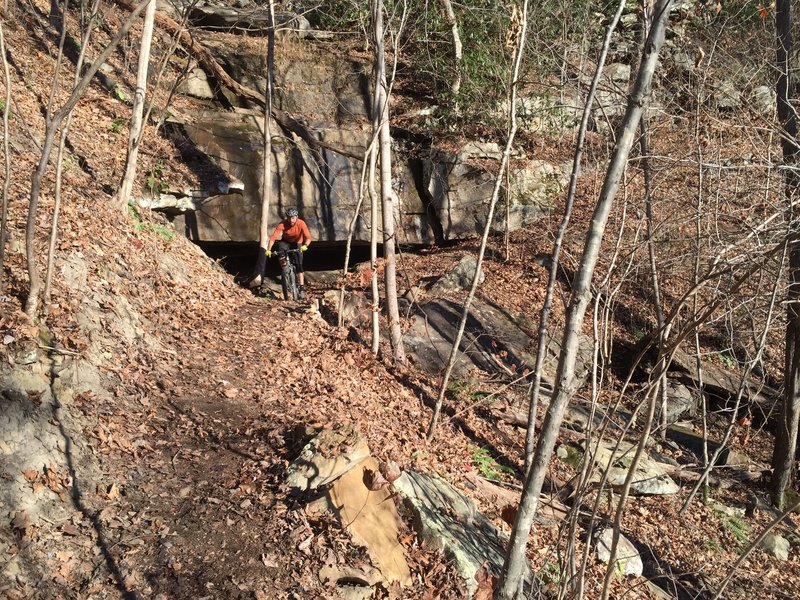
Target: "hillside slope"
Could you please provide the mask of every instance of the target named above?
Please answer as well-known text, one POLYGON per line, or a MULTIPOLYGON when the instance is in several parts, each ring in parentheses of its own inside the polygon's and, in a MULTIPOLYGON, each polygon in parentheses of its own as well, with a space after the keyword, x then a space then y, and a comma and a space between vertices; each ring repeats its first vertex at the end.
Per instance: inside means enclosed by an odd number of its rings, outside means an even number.
MULTIPOLYGON (((42 112, 50 89, 54 35, 47 18, 48 3, 37 1, 28 6, 14 5, 5 30, 13 72, 9 238, 0 308, 0 455, 0 595, 11 598, 327 598, 336 593, 318 576, 323 565, 367 562, 339 521, 313 513, 284 487, 286 467, 312 432, 345 423, 362 431, 375 458, 403 469, 438 473, 471 496, 499 528, 508 531, 509 507, 517 498, 524 431, 485 409, 488 395, 497 411, 513 411, 528 387, 525 381, 489 378, 458 382, 447 401, 459 402, 430 444, 423 442, 437 383, 421 374, 379 362, 345 330, 334 328, 309 304, 266 301, 237 286, 229 274, 178 234, 157 214, 120 214, 110 194, 118 183, 126 142, 119 125, 130 109, 100 85, 93 85, 77 108, 71 129, 51 303, 39 323, 30 323, 21 312, 27 290, 23 242, 27 200, 43 131, 42 112), (474 485, 476 475, 494 478, 493 496, 474 485)), ((765 507, 744 515, 751 495, 761 493, 760 468, 772 438, 759 430, 731 442, 754 456, 748 481, 716 480, 715 497, 726 506, 693 502, 686 514, 677 515, 696 466, 668 443, 659 449, 684 466, 687 477, 678 495, 631 498, 624 528, 639 543, 675 595, 708 597, 731 568, 745 544, 773 517, 765 507)), ((548 273, 531 259, 549 250, 550 230, 543 226, 536 236, 520 235, 512 239, 512 260, 503 262, 499 243, 486 266, 488 294, 511 313, 535 315, 548 273)), ((397 594, 404 598, 460 598, 466 594, 447 557, 422 546, 407 518, 402 540, 414 583, 397 594)), ((800 579, 800 557, 794 548, 788 561, 780 563, 758 550, 741 566, 726 598, 794 598, 800 579)), ((537 526, 531 538, 530 558, 544 591, 555 590, 567 526, 537 526)), ((144 176, 191 180, 191 169, 180 161, 177 151, 149 129, 141 166, 144 176)), ((414 284, 439 276, 475 245, 468 243, 426 256, 410 256, 407 271, 414 284)), ((51 168, 37 220, 37 255, 44 258, 53 205, 51 168)), ((659 597, 641 578, 615 580, 615 597, 659 597)), ((586 596, 597 598, 606 567, 591 555, 586 578, 586 596)), ((576 470, 557 458, 549 483, 551 491, 566 490, 576 470)), ((100 37, 106 39, 125 15, 109 8, 100 37)), ((120 51, 113 59, 129 79, 117 83, 130 93, 132 72, 122 66, 133 54, 120 51)), ((581 441, 579 433, 564 430, 562 442, 581 441)), ((63 66, 62 81, 72 81, 71 67, 63 66)), ((603 520, 613 512, 600 499, 603 520)), ((376 597, 389 596, 397 590, 377 590, 376 597)), ((326 290, 320 284, 311 291, 318 298, 326 290)), ((798 527, 798 517, 793 514, 788 529, 798 527)))

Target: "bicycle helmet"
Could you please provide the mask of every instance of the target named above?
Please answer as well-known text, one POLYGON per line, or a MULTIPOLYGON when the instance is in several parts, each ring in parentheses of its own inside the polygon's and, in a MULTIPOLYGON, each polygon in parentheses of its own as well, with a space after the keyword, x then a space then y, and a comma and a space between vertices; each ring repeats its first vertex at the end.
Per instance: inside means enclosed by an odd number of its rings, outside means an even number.
POLYGON ((294 217, 298 217, 298 212, 296 208, 288 208, 286 212, 286 218, 294 217))

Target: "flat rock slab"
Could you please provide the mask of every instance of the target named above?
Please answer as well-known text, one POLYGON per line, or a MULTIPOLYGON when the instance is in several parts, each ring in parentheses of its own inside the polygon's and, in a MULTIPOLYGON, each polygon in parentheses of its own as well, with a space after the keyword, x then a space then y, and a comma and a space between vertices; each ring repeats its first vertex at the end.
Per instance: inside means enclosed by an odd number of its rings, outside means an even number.
POLYGON ((424 543, 432 549, 442 549, 453 561, 459 573, 463 578, 471 595, 477 588, 475 575, 484 563, 493 575, 499 575, 504 559, 506 536, 478 511, 471 500, 438 476, 406 471, 392 484, 402 495, 415 514, 415 527, 424 543))
POLYGON ((397 582, 402 586, 411 585, 412 579, 402 546, 398 541, 402 522, 396 508, 388 486, 372 489, 365 484, 370 472, 378 472, 379 465, 371 455, 366 441, 351 424, 331 429, 325 429, 304 446, 298 458, 293 461, 288 470, 286 483, 292 488, 303 491, 326 487, 325 495, 310 506, 314 510, 330 512, 350 534, 354 544, 365 547, 375 569, 366 571, 345 565, 324 569, 320 574, 321 580, 348 588, 347 596, 370 593, 377 582, 397 582))
POLYGON ((401 521, 388 487, 371 490, 364 483, 367 471, 378 472, 378 463, 374 458, 368 457, 335 481, 328 492, 328 497, 332 510, 338 517, 342 525, 351 535, 354 542, 367 548, 371 561, 379 570, 385 581, 392 582, 396 581, 405 587, 412 583, 410 570, 405 559, 403 547, 398 541, 401 525, 401 521))
MULTIPOLYGON (((521 374, 527 369, 532 370, 536 361, 536 341, 519 317, 515 317, 496 305, 475 298, 472 303, 453 372, 453 378, 467 378, 475 368, 487 372, 513 372, 521 374)), ((412 317, 410 329, 404 334, 404 343, 411 359, 421 368, 431 373, 440 373, 446 365, 461 319, 463 307, 460 303, 444 298, 434 298, 418 307, 412 317)), ((553 387, 560 352, 561 335, 557 334, 548 341, 545 359, 542 368, 542 396, 548 398, 553 387)), ((588 336, 581 335, 575 371, 579 387, 585 383, 592 354, 592 343, 588 336)))
MULTIPOLYGON (((720 443, 717 441, 706 439, 700 434, 688 428, 674 424, 667 427, 667 437, 691 452, 698 457, 703 457, 704 445, 707 445, 709 453, 715 453, 720 447, 720 443)), ((748 466, 751 462, 749 457, 729 448, 723 448, 716 462, 717 465, 722 465, 730 467, 739 466, 748 466)))

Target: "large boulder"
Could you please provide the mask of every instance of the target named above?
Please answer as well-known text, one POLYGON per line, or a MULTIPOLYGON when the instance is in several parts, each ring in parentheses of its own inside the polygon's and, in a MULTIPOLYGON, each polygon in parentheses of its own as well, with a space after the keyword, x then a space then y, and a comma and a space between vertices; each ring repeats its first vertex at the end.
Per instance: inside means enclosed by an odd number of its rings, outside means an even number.
MULTIPOLYGON (((471 305, 459 353, 453 372, 453 378, 467 378, 475 368, 487 372, 506 372, 510 370, 521 374, 526 370, 532 370, 535 365, 536 341, 524 327, 505 311, 476 297, 471 305)), ((428 372, 436 374, 444 369, 456 334, 463 310, 462 304, 443 298, 436 298, 421 304, 413 315, 410 326, 404 335, 405 348, 412 361, 428 372)), ((542 369, 542 394, 548 397, 553 388, 561 345, 561 335, 554 335, 548 341, 542 369)), ((592 340, 581 333, 575 371, 579 388, 586 380, 592 355, 592 340)))
MULTIPOLYGON (((470 596, 477 590, 476 574, 484 567, 495 576, 499 576, 504 560, 507 537, 490 522, 476 507, 473 501, 440 477, 406 470, 393 484, 414 513, 414 526, 426 547, 433 549, 441 549, 452 559, 456 569, 463 579, 470 596)), ((526 584, 530 584, 532 580, 530 571, 526 575, 526 584)))
MULTIPOLYGON (((270 25, 269 9, 256 5, 235 7, 204 5, 191 5, 189 9, 189 22, 192 26, 197 27, 228 32, 266 35, 270 25)), ((286 11, 274 11, 276 34, 294 33, 300 37, 305 37, 310 28, 310 24, 304 16, 286 11)))
MULTIPOLYGON (((615 569, 620 575, 637 577, 641 576, 643 572, 643 561, 638 551, 631 541, 621 534, 620 534, 615 556, 615 569)), ((613 528, 605 528, 598 537, 595 549, 597 554, 597 558, 603 562, 608 563, 611 558, 611 548, 613 544, 613 528)))
MULTIPOLYGON (((597 467, 592 476, 592 481, 599 481, 606 470, 606 484, 614 488, 623 486, 633 463, 636 447, 632 444, 625 442, 616 443, 603 440, 588 445, 593 457, 594 463, 597 467)), ((645 452, 639 459, 634 471, 629 492, 635 495, 672 495, 681 490, 678 486, 655 460, 645 452)), ((571 444, 562 445, 558 450, 559 457, 578 468, 584 452, 588 449, 586 442, 577 445, 571 444)))

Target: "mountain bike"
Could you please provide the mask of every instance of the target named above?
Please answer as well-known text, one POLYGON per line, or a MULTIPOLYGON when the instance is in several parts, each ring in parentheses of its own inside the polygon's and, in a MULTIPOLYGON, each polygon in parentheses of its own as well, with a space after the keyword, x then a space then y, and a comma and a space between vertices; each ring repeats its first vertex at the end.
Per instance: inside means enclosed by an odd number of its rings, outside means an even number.
POLYGON ((297 277, 295 265, 296 257, 292 256, 294 254, 300 255, 301 250, 298 248, 279 251, 275 252, 281 268, 281 284, 284 300, 290 299, 295 300, 299 300, 299 289, 297 283, 297 277))

